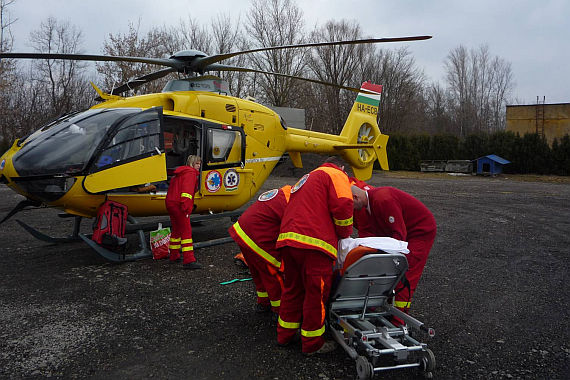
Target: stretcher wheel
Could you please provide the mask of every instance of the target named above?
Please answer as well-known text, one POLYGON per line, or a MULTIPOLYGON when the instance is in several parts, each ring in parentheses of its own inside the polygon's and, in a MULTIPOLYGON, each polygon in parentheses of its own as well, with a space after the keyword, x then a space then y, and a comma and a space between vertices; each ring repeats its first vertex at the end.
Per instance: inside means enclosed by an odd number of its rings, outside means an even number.
POLYGON ((422 351, 422 355, 421 362, 422 370, 427 374, 431 374, 432 371, 435 370, 436 365, 436 361, 434 353, 429 349, 424 350, 426 351, 422 351))
POLYGON ((357 358, 356 362, 356 366, 357 374, 359 380, 371 380, 374 374, 374 369, 373 364, 369 362, 367 358, 361 355, 357 358))

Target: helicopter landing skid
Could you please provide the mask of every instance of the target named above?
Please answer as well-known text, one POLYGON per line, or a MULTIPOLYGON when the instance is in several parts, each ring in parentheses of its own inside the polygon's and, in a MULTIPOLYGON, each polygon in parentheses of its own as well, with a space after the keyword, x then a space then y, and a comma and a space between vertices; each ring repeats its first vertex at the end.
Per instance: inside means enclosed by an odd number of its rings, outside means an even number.
POLYGON ((74 221, 73 234, 66 237, 53 237, 45 234, 34 228, 19 220, 16 220, 17 223, 34 237, 39 240, 54 244, 57 243, 63 243, 79 241, 80 239, 79 234, 79 230, 82 217, 78 216, 74 216, 75 220, 74 221))
MULTIPOLYGON (((126 229, 126 234, 137 233, 139 242, 139 250, 133 254, 129 254, 125 252, 115 252, 100 245, 91 239, 91 235, 87 235, 79 233, 82 217, 75 216, 73 231, 72 235, 65 237, 54 237, 47 235, 19 220, 15 221, 34 237, 39 240, 53 244, 73 242, 82 240, 100 255, 108 261, 116 263, 134 261, 152 257, 152 252, 145 237, 145 232, 156 228, 156 223, 138 223, 132 216, 128 215, 129 224, 126 229)), ((192 222, 198 223, 216 218, 225 217, 235 220, 241 215, 242 211, 234 211, 211 215, 196 215, 191 217, 192 222)), ((233 241, 232 237, 225 237, 223 238, 213 239, 194 243, 194 249, 199 249, 221 244, 225 244, 233 241)), ((60 217, 73 217, 69 214, 61 214, 60 217)), ((169 227, 170 221, 163 222, 169 227)))
MULTIPOLYGON (((133 254, 128 254, 124 252, 114 252, 100 245, 87 236, 82 234, 78 234, 79 237, 101 256, 107 260, 115 263, 135 261, 138 260, 152 257, 152 252, 145 238, 144 232, 149 226, 137 222, 132 216, 128 215, 128 220, 130 224, 126 232, 135 232, 138 234, 139 242, 139 250, 133 254)), ((233 241, 232 237, 225 237, 206 241, 196 242, 193 245, 194 249, 199 249, 221 244, 225 244, 233 241)), ((225 216, 234 217, 239 216, 240 212, 230 212, 213 216, 216 217, 225 216)), ((198 221, 211 219, 212 215, 207 218, 203 218, 198 221)), ((156 223, 153 227, 156 228, 156 223)))
POLYGON ((94 241, 89 237, 83 234, 79 234, 79 237, 101 256, 107 260, 111 262, 118 263, 125 262, 134 261, 150 257, 152 257, 152 252, 148 248, 148 246, 142 248, 134 254, 121 253, 112 251, 100 245, 94 241))
POLYGON ((78 234, 80 238, 101 256, 111 262, 117 263, 135 261, 147 258, 152 257, 152 252, 145 238, 144 230, 140 228, 140 224, 131 215, 127 215, 127 221, 132 224, 129 226, 136 228, 128 232, 136 232, 139 239, 139 250, 133 254, 129 254, 124 250, 121 252, 116 252, 108 249, 92 240, 91 238, 83 234, 78 234))
MULTIPOLYGON (((79 237, 100 255, 109 261, 114 263, 134 261, 152 257, 152 253, 148 248, 145 240, 145 246, 135 253, 133 254, 120 253, 109 250, 93 241, 91 238, 79 233, 79 237)), ((199 249, 221 244, 225 244, 233 241, 232 237, 227 237, 194 243, 194 249, 199 249)))

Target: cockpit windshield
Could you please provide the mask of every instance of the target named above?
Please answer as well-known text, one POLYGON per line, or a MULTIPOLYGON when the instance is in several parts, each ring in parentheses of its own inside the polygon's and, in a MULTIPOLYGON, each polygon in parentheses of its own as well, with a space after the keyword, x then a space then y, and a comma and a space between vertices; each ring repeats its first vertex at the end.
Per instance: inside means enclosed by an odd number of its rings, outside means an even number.
POLYGON ((73 175, 84 170, 92 155, 110 127, 116 122, 129 115, 140 112, 140 109, 130 108, 122 109, 101 109, 90 110, 61 119, 57 123, 46 126, 36 132, 26 139, 25 144, 14 156, 13 160, 14 166, 20 176, 36 175, 67 174, 73 175))

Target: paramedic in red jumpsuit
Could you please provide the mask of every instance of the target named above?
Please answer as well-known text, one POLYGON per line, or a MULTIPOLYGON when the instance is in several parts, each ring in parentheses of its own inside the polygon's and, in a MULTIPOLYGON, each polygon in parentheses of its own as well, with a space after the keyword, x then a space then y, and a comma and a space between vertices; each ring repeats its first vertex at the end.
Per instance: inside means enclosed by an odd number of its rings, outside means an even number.
POLYGON ((198 184, 198 179, 201 160, 198 156, 192 155, 188 157, 186 166, 180 166, 174 171, 174 176, 171 180, 166 198, 166 207, 170 217, 171 223, 171 234, 169 246, 169 258, 171 262, 178 262, 182 254, 183 262, 184 269, 200 269, 201 265, 197 263, 194 255, 191 226, 189 217, 193 209, 194 197, 198 184))
POLYGON ((352 232, 353 216, 353 200, 348 178, 341 163, 333 164, 333 158, 300 179, 291 190, 291 197, 284 214, 276 247, 281 249, 284 268, 284 286, 279 314, 277 330, 278 345, 288 345, 295 337, 300 327, 302 352, 308 354, 328 352, 335 348, 331 341, 326 343, 323 337, 325 330, 325 313, 331 285, 333 264, 337 256, 338 239, 349 237, 352 232))
POLYGON ((279 311, 283 282, 281 271, 281 253, 274 247, 279 234, 281 220, 286 206, 289 201, 291 186, 287 185, 279 189, 270 190, 260 195, 257 201, 250 206, 240 217, 236 223, 229 230, 229 234, 239 246, 248 266, 255 285, 257 296, 257 311, 273 311, 276 315, 279 311))
MULTIPOLYGON (((409 288, 400 282, 395 290, 396 294, 394 302, 394 306, 407 313, 410 307, 413 294, 419 281, 435 238, 437 229, 435 218, 428 208, 420 201, 408 193, 392 187, 380 187, 374 188, 370 187, 366 192, 368 199, 368 206, 355 213, 354 218, 355 226, 358 230, 358 237, 386 236, 407 242, 410 253, 406 255, 409 267, 406 276, 409 283, 409 288)), ((397 324, 401 324, 400 320, 396 319, 397 324)), ((364 187, 357 183, 360 188, 364 187)))

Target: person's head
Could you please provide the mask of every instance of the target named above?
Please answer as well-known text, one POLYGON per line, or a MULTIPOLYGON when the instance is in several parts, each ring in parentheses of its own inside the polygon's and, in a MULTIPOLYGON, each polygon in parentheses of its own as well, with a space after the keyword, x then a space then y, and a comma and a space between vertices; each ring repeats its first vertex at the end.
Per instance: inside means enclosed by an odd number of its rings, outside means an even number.
POLYGON ((355 185, 351 185, 351 189, 353 196, 353 200, 354 208, 355 210, 359 210, 367 206, 368 201, 366 192, 355 185))
POLYGON ((186 165, 194 168, 197 170, 199 170, 201 165, 201 158, 198 156, 194 155, 190 155, 187 159, 186 165))
POLYGON ((336 156, 330 156, 325 160, 324 164, 332 164, 336 166, 343 171, 345 171, 345 163, 340 157, 336 156))
POLYGON ((360 180, 355 177, 349 177, 349 181, 351 185, 354 185, 363 190, 367 191, 373 188, 373 187, 369 185, 365 182, 360 180))

